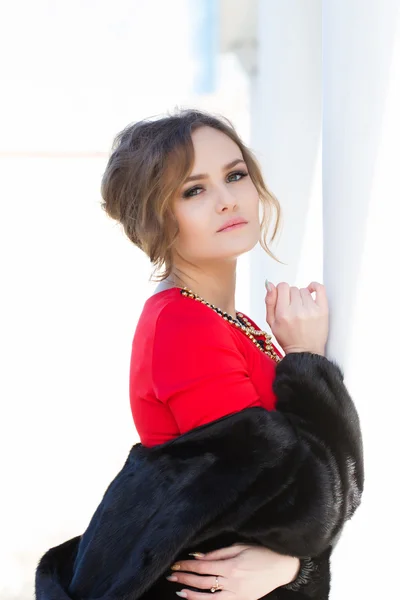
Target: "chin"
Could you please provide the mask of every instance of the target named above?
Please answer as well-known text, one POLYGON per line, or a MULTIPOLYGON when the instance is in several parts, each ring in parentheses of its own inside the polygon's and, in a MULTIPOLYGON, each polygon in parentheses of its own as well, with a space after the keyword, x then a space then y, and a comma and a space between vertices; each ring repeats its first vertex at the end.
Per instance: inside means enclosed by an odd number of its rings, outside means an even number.
POLYGON ((198 243, 195 248, 191 248, 191 251, 185 255, 187 260, 195 264, 200 263, 206 263, 217 260, 224 260, 231 261, 250 251, 258 244, 260 237, 260 232, 258 228, 257 231, 252 234, 237 236, 228 240, 224 240, 224 243, 211 243, 207 240, 198 243), (207 252, 199 254, 197 250, 202 247, 207 252))
POLYGON ((231 259, 235 259, 248 252, 252 250, 256 246, 259 241, 259 234, 257 238, 237 240, 236 243, 231 244, 223 253, 223 258, 231 259))

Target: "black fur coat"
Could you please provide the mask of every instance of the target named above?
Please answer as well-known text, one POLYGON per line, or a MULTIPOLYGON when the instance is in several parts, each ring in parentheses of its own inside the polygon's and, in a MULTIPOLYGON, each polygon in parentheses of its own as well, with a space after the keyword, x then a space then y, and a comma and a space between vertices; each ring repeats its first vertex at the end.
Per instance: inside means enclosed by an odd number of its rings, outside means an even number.
POLYGON ((346 521, 351 517, 360 502, 364 478, 361 434, 357 412, 343 382, 343 375, 338 366, 324 357, 309 353, 288 354, 277 366, 274 390, 278 399, 276 412, 260 408, 250 408, 197 428, 169 442, 150 448, 137 444, 133 446, 123 468, 109 486, 85 533, 49 550, 41 559, 36 572, 36 600, 166 600, 176 598, 175 592, 183 587, 165 580, 173 562, 187 558, 189 552, 205 552, 239 542, 261 545, 276 551, 301 558, 301 569, 296 581, 267 595, 270 600, 327 599, 330 586, 329 557, 346 521))

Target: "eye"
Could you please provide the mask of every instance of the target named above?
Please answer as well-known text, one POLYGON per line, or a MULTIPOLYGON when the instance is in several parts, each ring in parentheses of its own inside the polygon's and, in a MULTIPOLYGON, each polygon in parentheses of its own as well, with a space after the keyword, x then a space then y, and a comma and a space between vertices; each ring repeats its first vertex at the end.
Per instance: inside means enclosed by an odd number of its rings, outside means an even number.
POLYGON ((200 192, 202 188, 200 186, 196 186, 187 190, 183 193, 183 197, 186 198, 193 197, 198 195, 197 190, 200 190, 200 192))
MULTIPOLYGON (((237 171, 230 173, 227 177, 228 182, 235 182, 239 181, 245 177, 248 176, 248 173, 244 171, 237 171)), ((188 198, 197 196, 201 192, 203 188, 200 186, 195 186, 183 192, 183 198, 188 198)))
POLYGON ((229 174, 228 177, 228 181, 233 182, 238 181, 247 176, 248 176, 248 173, 244 171, 236 171, 234 172, 229 174))

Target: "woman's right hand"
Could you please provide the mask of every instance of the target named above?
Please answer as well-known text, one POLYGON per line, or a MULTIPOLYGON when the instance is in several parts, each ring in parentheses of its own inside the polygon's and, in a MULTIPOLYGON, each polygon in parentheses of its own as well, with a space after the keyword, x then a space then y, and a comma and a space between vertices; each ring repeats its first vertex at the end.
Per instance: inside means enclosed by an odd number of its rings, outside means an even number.
POLYGON ((222 600, 256 600, 269 594, 274 590, 297 579, 300 566, 300 559, 293 557, 279 554, 262 546, 243 544, 235 544, 231 546, 222 548, 198 556, 193 560, 183 560, 171 566, 173 574, 166 579, 184 586, 176 595, 192 600, 202 600, 212 596, 203 592, 210 590, 216 583, 216 578, 221 589, 218 593, 222 600), (191 591, 185 586, 194 587, 205 591, 199 592, 191 591))
POLYGON ((325 286, 314 281, 306 288, 290 287, 288 283, 282 282, 275 286, 269 282, 267 288, 267 294, 265 299, 267 315, 266 320, 279 344, 287 355, 292 352, 309 352, 324 355, 328 336, 329 324, 329 310, 325 286), (315 301, 312 295, 313 291, 316 295, 315 301))

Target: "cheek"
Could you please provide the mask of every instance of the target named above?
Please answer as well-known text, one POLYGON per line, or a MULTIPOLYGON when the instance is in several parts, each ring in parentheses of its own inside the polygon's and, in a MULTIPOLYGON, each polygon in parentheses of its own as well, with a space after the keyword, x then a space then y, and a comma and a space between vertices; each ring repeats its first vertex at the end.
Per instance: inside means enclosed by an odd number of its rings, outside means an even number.
POLYGON ((180 243, 188 244, 197 239, 205 237, 207 234, 207 221, 206 216, 199 203, 189 202, 186 204, 181 206, 177 209, 175 214, 179 231, 178 239, 180 243))
POLYGON ((261 204, 259 196, 257 191, 255 187, 252 191, 251 195, 249 195, 249 203, 250 209, 254 218, 259 221, 260 219, 261 204))
POLYGON ((253 182, 249 180, 247 188, 243 190, 243 200, 245 204, 249 207, 249 210, 253 210, 255 212, 259 209, 260 201, 258 191, 256 187, 253 182))

